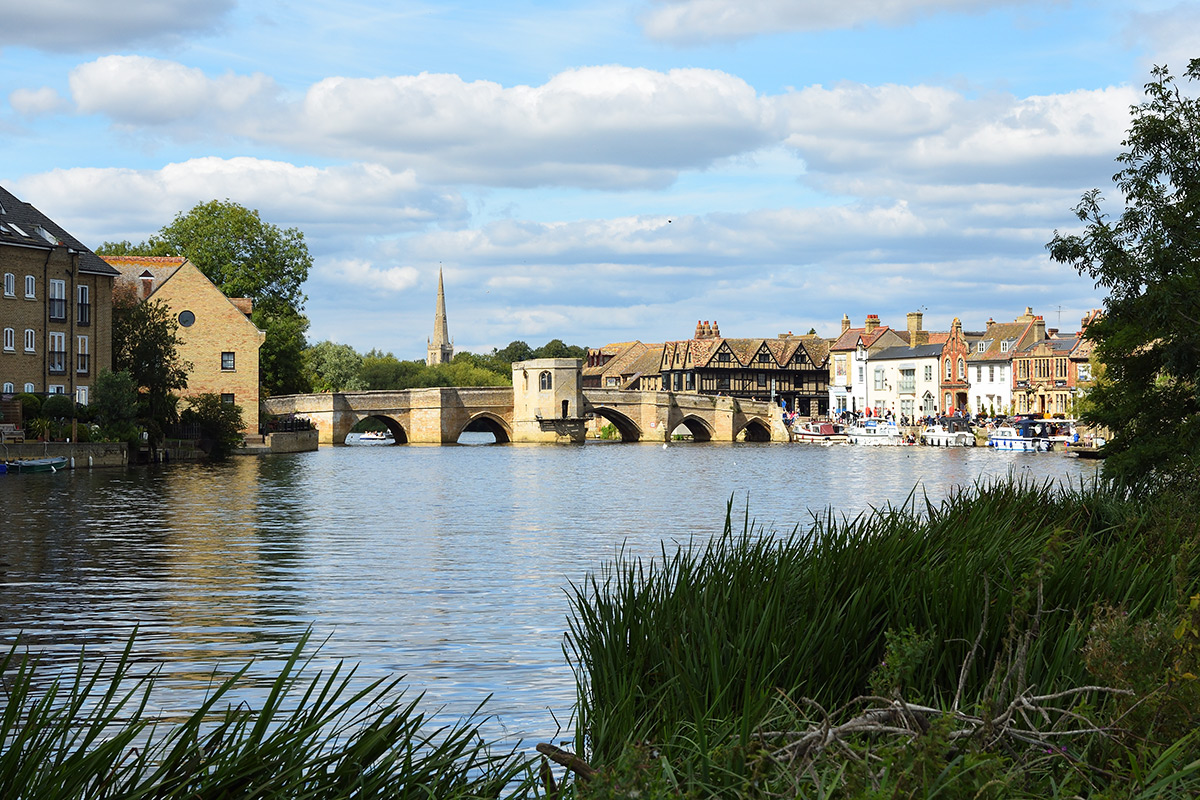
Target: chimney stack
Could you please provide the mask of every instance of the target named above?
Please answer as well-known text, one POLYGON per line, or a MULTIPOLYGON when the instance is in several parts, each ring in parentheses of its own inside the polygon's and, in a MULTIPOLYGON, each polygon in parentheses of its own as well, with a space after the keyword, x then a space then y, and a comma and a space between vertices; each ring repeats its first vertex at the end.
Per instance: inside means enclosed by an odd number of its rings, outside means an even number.
POLYGON ((846 333, 850 329, 851 325, 850 320, 847 314, 844 314, 842 319, 841 326, 841 333, 846 333))
POLYGON ((879 327, 880 323, 878 315, 874 314, 869 314, 866 318, 864 326, 864 332, 868 335, 870 335, 879 327))
POLYGON ((907 327, 909 335, 909 344, 913 347, 924 345, 928 343, 928 332, 922 329, 923 321, 923 312, 911 312, 907 314, 907 327))

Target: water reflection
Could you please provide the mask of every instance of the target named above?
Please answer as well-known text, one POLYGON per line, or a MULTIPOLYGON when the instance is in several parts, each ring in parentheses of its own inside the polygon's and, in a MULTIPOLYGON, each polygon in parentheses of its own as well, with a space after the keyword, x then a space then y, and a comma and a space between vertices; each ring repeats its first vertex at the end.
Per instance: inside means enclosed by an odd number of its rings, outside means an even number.
POLYGON ((85 643, 95 655, 116 655, 135 625, 139 627, 138 658, 164 664, 165 704, 184 709, 208 686, 214 667, 226 674, 254 656, 253 685, 264 685, 306 629, 325 642, 317 666, 342 658, 360 665, 363 679, 402 675, 434 705, 456 714, 469 712, 489 693, 502 736, 546 738, 570 715, 575 685, 560 650, 567 606, 563 589, 625 548, 652 557, 664 542, 682 544, 721 531, 727 501, 773 530, 808 524, 810 508, 854 515, 870 506, 904 502, 915 487, 938 500, 955 485, 1012 473, 1035 479, 1078 480, 1094 473, 1095 465, 1054 454, 995 453, 985 449, 808 447, 772 444, 639 446, 590 444, 580 447, 343 447, 295 456, 234 459, 220 466, 192 464, 4 477, 0 501, 0 640, 9 643, 20 630, 30 645, 66 665, 85 643))

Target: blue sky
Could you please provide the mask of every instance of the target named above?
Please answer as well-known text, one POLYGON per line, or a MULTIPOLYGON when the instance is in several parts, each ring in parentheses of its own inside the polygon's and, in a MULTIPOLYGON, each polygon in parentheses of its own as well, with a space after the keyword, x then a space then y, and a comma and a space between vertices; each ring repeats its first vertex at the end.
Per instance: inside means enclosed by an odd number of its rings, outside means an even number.
POLYGON ((718 321, 725 336, 771 336, 789 330, 835 335, 843 313, 859 324, 871 312, 900 327, 909 311, 923 310, 927 329, 946 330, 956 315, 968 330, 1033 309, 1068 331, 1102 298, 1089 280, 1048 260, 1044 246, 1054 233, 1077 225, 1070 210, 1088 188, 1101 187, 1113 213, 1121 207, 1110 180, 1130 114, 1155 63, 1179 73, 1200 50, 1200 6, 1194 3, 940 0, 649 0, 590 2, 420 3, 203 0, 0 0, 0 183, 90 244, 148 236, 197 203, 226 198, 258 210, 266 221, 303 231, 315 262, 306 287, 311 341, 330 340, 420 359, 431 331, 438 266, 444 268, 450 329, 458 348, 483 352, 520 338, 536 346, 554 337, 580 345, 686 338, 698 319, 718 321))

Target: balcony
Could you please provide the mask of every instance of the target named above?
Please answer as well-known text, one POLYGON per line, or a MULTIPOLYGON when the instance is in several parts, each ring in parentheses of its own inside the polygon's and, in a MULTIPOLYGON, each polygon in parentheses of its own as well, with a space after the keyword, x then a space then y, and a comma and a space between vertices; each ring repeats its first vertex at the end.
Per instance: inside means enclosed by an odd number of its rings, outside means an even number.
POLYGON ((47 352, 47 358, 48 372, 53 375, 61 375, 66 374, 66 369, 67 355, 66 351, 52 350, 47 352))
POLYGON ((79 353, 77 356, 77 367, 76 372, 80 375, 87 375, 90 370, 90 355, 86 353, 79 353))
POLYGON ((49 310, 49 319, 52 321, 66 321, 66 300, 61 298, 51 298, 48 300, 49 310))
POLYGON ((90 314, 91 304, 89 303, 77 303, 77 325, 82 326, 86 326, 90 325, 91 312, 90 314))

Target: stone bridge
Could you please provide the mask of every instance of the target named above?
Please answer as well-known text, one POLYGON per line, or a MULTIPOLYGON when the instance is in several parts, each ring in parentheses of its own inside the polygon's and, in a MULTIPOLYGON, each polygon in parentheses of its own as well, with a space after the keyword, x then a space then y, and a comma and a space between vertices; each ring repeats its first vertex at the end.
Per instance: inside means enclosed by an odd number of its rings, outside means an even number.
POLYGON ((572 407, 582 412, 570 419, 543 419, 539 416, 534 424, 546 431, 558 430, 558 436, 529 438, 514 418, 514 389, 509 387, 492 388, 434 388, 293 395, 268 398, 262 403, 267 414, 305 416, 316 424, 321 444, 343 444, 352 427, 366 418, 378 419, 391 430, 396 443, 455 443, 464 431, 491 432, 499 443, 518 441, 579 441, 576 433, 595 418, 613 423, 623 442, 666 442, 681 424, 697 442, 788 441, 778 407, 768 402, 687 393, 626 391, 611 389, 581 389, 581 400, 572 407))

